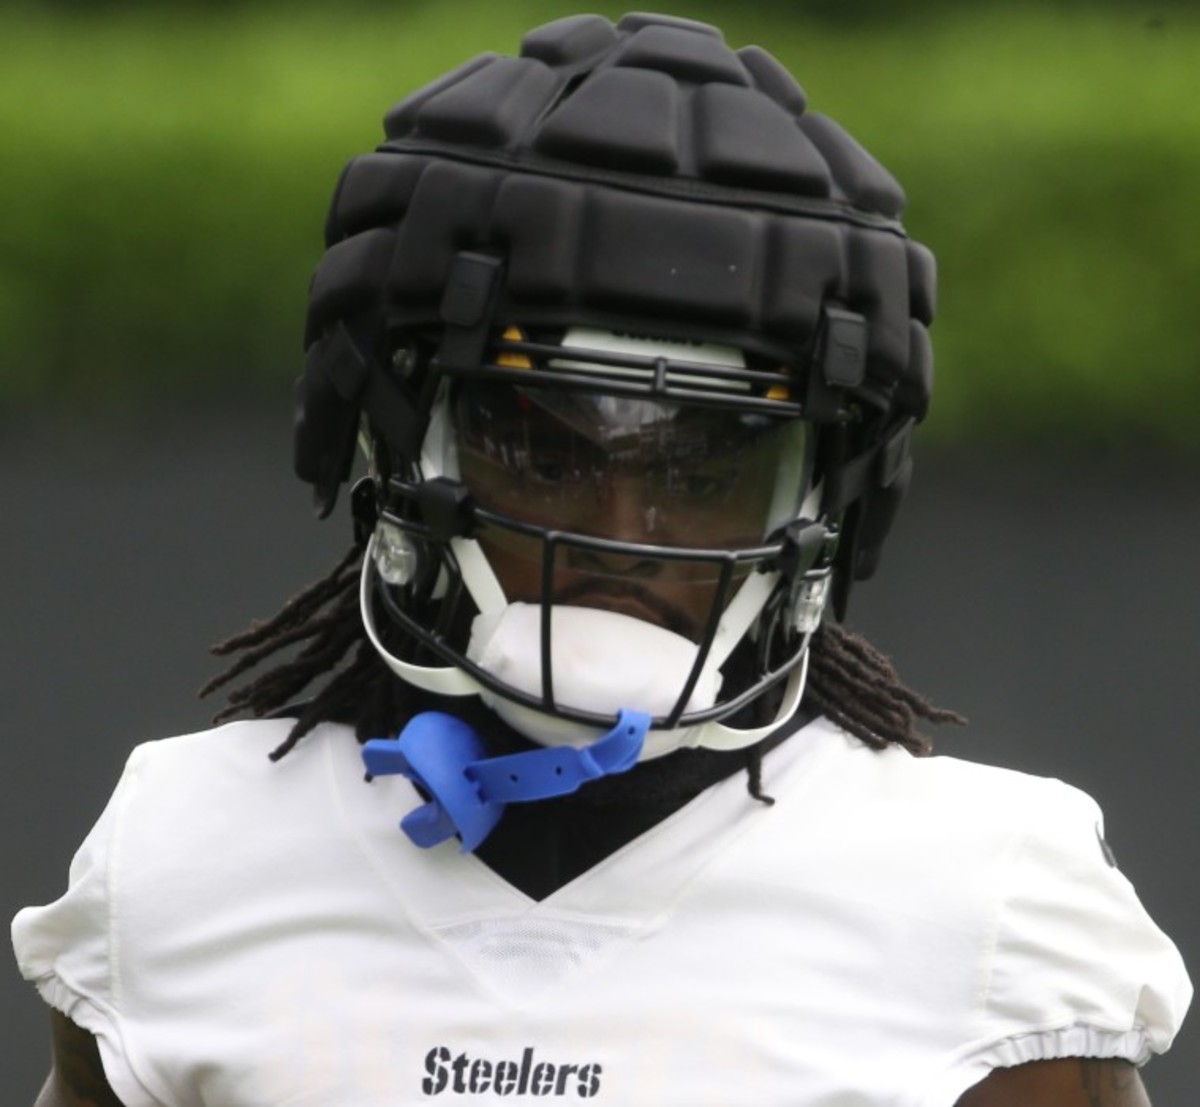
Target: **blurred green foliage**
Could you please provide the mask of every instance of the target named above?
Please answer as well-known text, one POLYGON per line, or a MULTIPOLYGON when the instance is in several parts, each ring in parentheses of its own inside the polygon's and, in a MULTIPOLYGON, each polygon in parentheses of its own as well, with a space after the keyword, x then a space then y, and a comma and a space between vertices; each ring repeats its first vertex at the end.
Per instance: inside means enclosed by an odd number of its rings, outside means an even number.
MULTIPOLYGON (((194 10, 133 4, 67 10, 30 4, 0 12, 0 334, 0 401, 9 406, 99 407, 229 392, 281 394, 301 363, 300 337, 308 276, 318 259, 325 206, 342 163, 380 140, 382 114, 391 103, 464 58, 488 49, 512 53, 524 29, 580 9, 554 0, 446 0, 388 5, 256 4, 194 10)), ((1190 451, 1200 447, 1200 336, 1192 320, 1200 284, 1200 19, 1189 6, 1127 4, 957 10, 935 3, 901 21, 820 21, 782 2, 732 6, 701 0, 652 7, 719 23, 732 44, 763 43, 800 77, 816 108, 840 120, 905 183, 910 199, 907 225, 939 255, 942 292, 934 335, 940 373, 928 437, 971 442, 1065 437, 1087 442, 1149 441, 1190 451)), ((627 6, 596 3, 584 7, 617 18, 627 6)))

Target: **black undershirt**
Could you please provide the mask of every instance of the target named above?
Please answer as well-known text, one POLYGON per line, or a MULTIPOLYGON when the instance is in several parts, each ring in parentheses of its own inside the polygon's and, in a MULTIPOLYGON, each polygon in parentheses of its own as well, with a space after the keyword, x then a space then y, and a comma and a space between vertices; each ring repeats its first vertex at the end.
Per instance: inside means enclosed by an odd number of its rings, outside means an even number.
MULTIPOLYGON (((537 802, 509 804, 496 828, 476 850, 476 856, 507 882, 534 900, 544 899, 688 803, 707 788, 746 767, 746 752, 687 749, 642 763, 625 773, 590 782, 573 794, 537 802)), ((466 710, 459 700, 454 712, 477 729, 494 755, 532 748, 528 741, 503 724, 490 710, 473 700, 466 710)), ((763 751, 775 747, 807 721, 799 716, 761 742, 763 751)), ((757 802, 747 793, 747 803, 757 802)))

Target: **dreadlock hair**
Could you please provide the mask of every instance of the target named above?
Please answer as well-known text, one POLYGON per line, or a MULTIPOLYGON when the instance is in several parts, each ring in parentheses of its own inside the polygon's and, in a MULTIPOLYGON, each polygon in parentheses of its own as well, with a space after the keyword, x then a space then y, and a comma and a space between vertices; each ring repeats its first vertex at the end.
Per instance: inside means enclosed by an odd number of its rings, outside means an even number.
MULTIPOLYGON (((322 721, 335 721, 353 725, 360 742, 393 731, 404 721, 408 688, 391 673, 365 635, 359 608, 358 589, 364 548, 355 544, 329 574, 290 598, 274 617, 258 622, 210 648, 215 656, 241 656, 199 690, 206 697, 274 655, 286 654, 278 664, 227 693, 227 705, 213 719, 214 725, 244 713, 258 718, 282 711, 301 692, 327 678, 310 699, 294 708, 296 720, 285 741, 269 755, 278 761, 322 721), (295 656, 286 657, 288 649, 304 642, 295 656)), ((929 754, 933 743, 918 730, 919 722, 964 724, 966 720, 956 713, 936 706, 904 684, 889 660, 862 637, 836 624, 823 621, 811 639, 803 704, 813 714, 822 714, 875 750, 897 744, 917 756, 929 754)), ((749 794, 765 803, 774 802, 761 791, 762 749, 756 745, 745 751, 749 794)))

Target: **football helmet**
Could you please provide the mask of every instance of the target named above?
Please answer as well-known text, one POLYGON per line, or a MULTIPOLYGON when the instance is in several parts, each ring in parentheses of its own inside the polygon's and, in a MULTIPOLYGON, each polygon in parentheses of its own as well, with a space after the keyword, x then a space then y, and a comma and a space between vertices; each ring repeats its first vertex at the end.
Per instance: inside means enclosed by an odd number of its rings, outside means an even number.
POLYGON ((517 57, 484 54, 411 95, 387 113, 383 145, 346 166, 332 200, 324 256, 312 280, 296 428, 294 464, 326 516, 350 474, 357 441, 369 460, 351 503, 364 554, 361 597, 365 629, 389 667, 410 684, 441 695, 478 695, 516 729, 540 744, 581 744, 610 729, 623 708, 651 716, 643 758, 684 746, 735 748, 755 742, 795 714, 802 694, 807 645, 828 601, 842 614, 852 582, 870 576, 911 472, 910 434, 929 406, 934 259, 899 223, 905 196, 890 174, 832 120, 808 110, 805 94, 779 62, 757 46, 733 51, 714 26, 640 13, 613 23, 599 16, 573 16, 530 31, 517 57))

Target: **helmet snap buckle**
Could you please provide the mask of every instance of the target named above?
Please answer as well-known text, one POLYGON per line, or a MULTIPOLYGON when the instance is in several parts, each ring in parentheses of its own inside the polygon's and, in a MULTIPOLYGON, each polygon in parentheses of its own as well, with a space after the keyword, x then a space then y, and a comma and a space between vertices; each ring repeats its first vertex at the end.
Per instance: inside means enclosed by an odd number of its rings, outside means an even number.
POLYGON ((420 560, 418 547, 412 535, 393 522, 384 520, 379 522, 375 532, 374 557, 376 568, 381 579, 390 585, 403 587, 412 582, 417 575, 420 560))
POLYGON ((832 577, 827 574, 817 578, 801 579, 793 589, 790 604, 790 622, 795 632, 800 635, 806 635, 814 631, 819 624, 825 607, 832 577))

